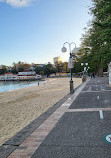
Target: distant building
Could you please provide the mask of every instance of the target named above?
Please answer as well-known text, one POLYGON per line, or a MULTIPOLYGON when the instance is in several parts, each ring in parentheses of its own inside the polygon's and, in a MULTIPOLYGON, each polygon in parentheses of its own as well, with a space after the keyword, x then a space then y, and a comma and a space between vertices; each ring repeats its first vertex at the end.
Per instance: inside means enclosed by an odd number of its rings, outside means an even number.
POLYGON ((10 72, 0 75, 0 81, 4 81, 7 80, 8 81, 13 80, 17 80, 17 75, 10 72))
POLYGON ((18 76, 17 74, 18 78, 18 80, 34 80, 41 79, 41 75, 36 74, 36 72, 34 71, 26 71, 22 72, 18 72, 18 76))
POLYGON ((42 67, 46 65, 44 64, 37 64, 38 67, 42 67))
POLYGON ((0 75, 0 81, 24 81, 27 80, 25 81, 29 80, 27 81, 33 80, 37 80, 42 78, 42 76, 35 73, 37 72, 33 71, 25 71, 23 72, 18 72, 18 74, 14 74, 10 72, 0 75))
POLYGON ((58 63, 62 63, 62 58, 60 57, 54 57, 53 60, 54 60, 54 64, 58 63))

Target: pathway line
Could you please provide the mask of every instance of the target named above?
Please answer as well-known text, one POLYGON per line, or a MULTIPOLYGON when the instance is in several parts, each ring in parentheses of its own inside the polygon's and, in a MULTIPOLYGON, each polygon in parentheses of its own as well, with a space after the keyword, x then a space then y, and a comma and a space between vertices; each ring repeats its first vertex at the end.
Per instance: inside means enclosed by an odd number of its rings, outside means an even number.
POLYGON ((99 112, 100 116, 100 119, 103 119, 103 111, 101 109, 99 112))
POLYGON ((107 107, 109 108, 91 108, 77 109, 67 109, 66 113, 67 112, 84 112, 97 111, 111 111, 111 107, 107 107))
POLYGON ((111 90, 106 90, 98 91, 100 90, 97 90, 93 91, 83 91, 80 93, 89 93, 102 92, 111 92, 111 90))

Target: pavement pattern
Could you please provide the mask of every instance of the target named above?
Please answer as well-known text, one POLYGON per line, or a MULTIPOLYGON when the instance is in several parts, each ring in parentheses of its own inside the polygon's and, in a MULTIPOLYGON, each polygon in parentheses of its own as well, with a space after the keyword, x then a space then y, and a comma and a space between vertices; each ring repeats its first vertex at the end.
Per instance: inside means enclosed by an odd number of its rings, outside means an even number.
POLYGON ((49 117, 37 128, 7 157, 10 158, 111 158, 111 149, 110 151, 111 145, 111 88, 108 84, 108 77, 102 78, 93 78, 89 80, 80 86, 73 95, 70 96, 55 112, 49 117))

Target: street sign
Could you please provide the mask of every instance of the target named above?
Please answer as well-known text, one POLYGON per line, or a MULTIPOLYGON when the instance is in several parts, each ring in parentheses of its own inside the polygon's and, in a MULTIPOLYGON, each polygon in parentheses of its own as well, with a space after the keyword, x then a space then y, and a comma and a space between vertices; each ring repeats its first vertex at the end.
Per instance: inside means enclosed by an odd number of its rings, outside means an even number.
POLYGON ((71 68, 73 68, 73 64, 72 59, 73 58, 69 57, 69 61, 68 66, 69 70, 71 68))
POLYGON ((111 144, 111 134, 107 135, 105 137, 105 141, 111 144))

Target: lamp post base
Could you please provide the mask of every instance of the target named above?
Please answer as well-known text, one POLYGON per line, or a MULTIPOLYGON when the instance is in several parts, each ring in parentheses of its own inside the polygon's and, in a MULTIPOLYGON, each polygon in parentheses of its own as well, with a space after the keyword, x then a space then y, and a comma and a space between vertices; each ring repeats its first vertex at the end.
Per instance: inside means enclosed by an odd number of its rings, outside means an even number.
POLYGON ((85 75, 83 75, 82 78, 82 82, 85 82, 87 80, 87 76, 85 75))
POLYGON ((70 84, 70 93, 74 93, 73 82, 71 79, 70 84))

